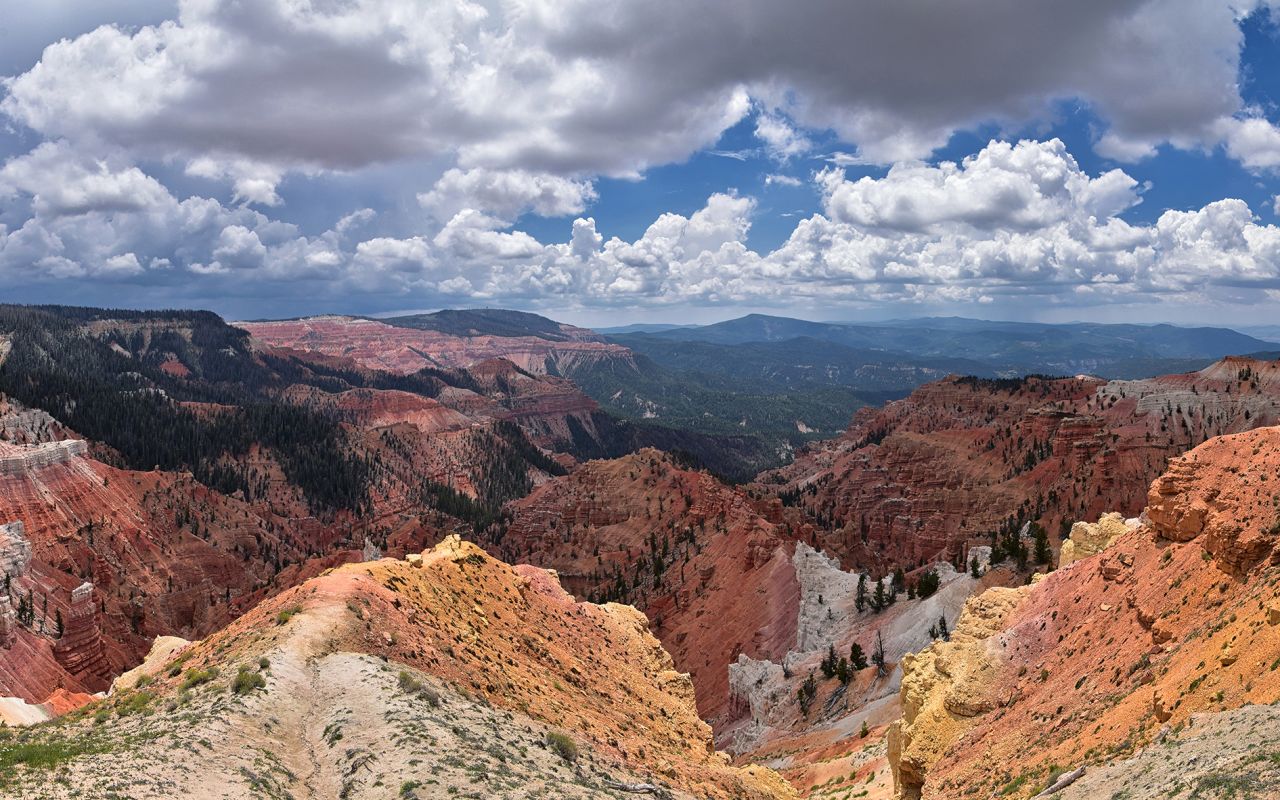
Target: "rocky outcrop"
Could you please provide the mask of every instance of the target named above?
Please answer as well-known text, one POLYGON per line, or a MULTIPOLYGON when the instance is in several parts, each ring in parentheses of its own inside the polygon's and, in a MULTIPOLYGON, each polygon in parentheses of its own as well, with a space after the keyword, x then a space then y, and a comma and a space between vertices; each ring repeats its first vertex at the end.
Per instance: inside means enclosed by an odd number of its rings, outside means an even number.
POLYGON ((11 476, 22 475, 55 464, 62 463, 71 459, 86 455, 88 451, 87 443, 81 440, 63 440, 23 446, 8 445, 0 443, 0 476, 11 476))
POLYGON ((14 644, 17 634, 17 627, 16 612, 7 594, 0 593, 0 649, 10 649, 14 644))
POLYGON ((1116 537, 1106 549, 1017 590, 992 590, 974 599, 949 643, 938 644, 904 663, 902 698, 904 717, 891 740, 901 797, 950 798, 958 793, 1026 798, 1048 785, 1053 768, 1087 766, 1090 776, 1102 765, 1127 759, 1197 715, 1280 701, 1280 679, 1271 667, 1280 648, 1280 626, 1272 625, 1276 575, 1276 496, 1280 496, 1280 427, 1214 438, 1174 461, 1152 486, 1143 524, 1116 537))
POLYGON ((1271 477, 1261 472, 1260 464, 1268 457, 1262 450, 1272 444, 1266 437, 1232 437, 1172 462, 1167 472, 1153 483, 1149 495, 1146 516, 1155 534, 1168 541, 1185 542, 1200 538, 1205 549, 1223 569, 1235 575, 1242 575, 1273 551, 1280 538, 1280 509, 1273 496, 1264 490, 1271 477))
POLYGON ((1097 522, 1078 521, 1073 524, 1070 530, 1069 538, 1062 543, 1059 556, 1059 568, 1065 567, 1076 561, 1098 553, 1105 549, 1123 534, 1136 529, 1139 525, 1139 520, 1135 518, 1127 520, 1118 513, 1110 512, 1101 516, 1097 522))
POLYGON ((98 690, 105 690, 111 683, 112 671, 104 652, 101 630, 97 617, 98 605, 95 597, 93 584, 86 582, 72 590, 68 614, 64 617, 64 630, 54 645, 54 654, 58 661, 68 672, 86 685, 98 690))
POLYGON ((8 579, 17 578, 26 575, 32 556, 31 544, 26 538, 24 525, 20 522, 10 522, 0 526, 0 575, 8 579))
POLYGON ((995 708, 1000 699, 995 679, 1003 662, 1002 648, 991 638, 1003 629, 1010 615, 1026 593, 1025 589, 993 588, 969 600, 960 615, 950 640, 936 643, 917 654, 903 656, 901 694, 903 718, 891 726, 888 735, 889 759, 894 775, 897 798, 919 800, 928 769, 968 726, 970 719, 995 708))

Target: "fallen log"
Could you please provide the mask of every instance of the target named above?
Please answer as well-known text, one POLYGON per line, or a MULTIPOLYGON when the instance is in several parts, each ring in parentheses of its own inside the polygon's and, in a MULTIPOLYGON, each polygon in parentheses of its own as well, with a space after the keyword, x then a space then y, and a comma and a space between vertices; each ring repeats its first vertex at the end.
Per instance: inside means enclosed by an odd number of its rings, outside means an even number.
POLYGON ((1048 787, 1033 797, 1033 800, 1048 797, 1061 791, 1073 783, 1085 774, 1086 767, 1083 765, 1076 769, 1061 775, 1048 787))
POLYGON ((643 783, 627 784, 605 779, 602 782, 609 788, 618 791, 635 794, 650 794, 659 797, 670 797, 664 788, 653 784, 643 783))

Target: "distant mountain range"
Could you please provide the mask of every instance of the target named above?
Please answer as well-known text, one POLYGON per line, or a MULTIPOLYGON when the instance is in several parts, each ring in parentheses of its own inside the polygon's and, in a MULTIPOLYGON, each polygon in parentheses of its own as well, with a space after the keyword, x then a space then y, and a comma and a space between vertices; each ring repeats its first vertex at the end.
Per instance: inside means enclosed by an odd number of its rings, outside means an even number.
MULTIPOLYGON (((985 368, 1005 376, 1033 373, 1070 374, 1085 372, 1103 377, 1141 377, 1202 367, 1221 356, 1274 350, 1276 344, 1226 328, 1153 325, 1084 323, 1055 324, 988 321, 953 317, 889 321, 878 323, 825 323, 755 314, 715 324, 640 334, 657 340, 735 345, 806 338, 863 351, 879 351, 881 359, 905 363, 920 359, 960 359, 980 365, 967 368, 977 375, 985 368)), ((627 343, 633 350, 638 343, 630 338, 627 343)))

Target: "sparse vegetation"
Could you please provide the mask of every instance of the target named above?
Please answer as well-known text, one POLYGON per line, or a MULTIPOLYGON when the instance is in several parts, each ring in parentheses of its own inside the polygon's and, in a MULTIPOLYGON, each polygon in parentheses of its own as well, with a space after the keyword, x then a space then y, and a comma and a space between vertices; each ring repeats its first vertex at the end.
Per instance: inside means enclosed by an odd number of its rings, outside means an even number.
POLYGON ((573 739, 564 734, 552 731, 546 734, 546 742, 549 748, 567 762, 572 763, 578 759, 579 753, 578 748, 573 739))
POLYGON ((257 689, 265 689, 266 681, 262 674, 246 666, 241 666, 231 684, 232 691, 238 695, 248 694, 257 689))

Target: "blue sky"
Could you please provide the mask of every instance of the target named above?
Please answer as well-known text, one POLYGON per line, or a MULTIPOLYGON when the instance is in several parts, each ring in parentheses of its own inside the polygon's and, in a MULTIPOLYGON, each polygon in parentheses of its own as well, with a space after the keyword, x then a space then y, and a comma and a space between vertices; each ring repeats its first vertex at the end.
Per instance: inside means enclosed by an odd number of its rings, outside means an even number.
POLYGON ((622 0, 488 3, 355 0, 309 5, 285 2, 52 0, 37 7, 0 2, 0 293, 13 300, 135 306, 203 306, 235 318, 480 306, 520 307, 582 324, 717 320, 759 310, 818 319, 868 319, 946 314, 1015 319, 1264 324, 1279 318, 1280 37, 1270 4, 1124 0, 1044 9, 1010 0, 814 2, 791 10, 765 0, 716 0, 693 12, 683 3, 622 0))

